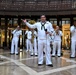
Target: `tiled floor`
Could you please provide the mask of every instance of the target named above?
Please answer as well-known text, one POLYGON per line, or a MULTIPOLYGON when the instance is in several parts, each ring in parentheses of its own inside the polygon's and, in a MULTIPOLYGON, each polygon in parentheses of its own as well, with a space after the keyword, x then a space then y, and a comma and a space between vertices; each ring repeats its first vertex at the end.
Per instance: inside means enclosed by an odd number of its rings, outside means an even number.
MULTIPOLYGON (((68 50, 63 51, 63 55, 64 56, 60 57, 55 56, 57 57, 52 57, 53 67, 49 67, 44 64, 45 65, 39 66, 37 65, 37 61, 38 57, 34 56, 30 56, 30 55, 27 51, 27 54, 24 50, 22 53, 21 51, 19 55, 10 55, 10 51, 5 50, 7 51, 1 50, 0 51, 0 56, 2 60, 3 58, 3 61, 0 61, 0 75, 76 75, 76 58, 72 59, 68 57, 70 57, 70 51, 69 50, 67 51, 68 50)), ((45 59, 45 56, 44 57, 45 59)))

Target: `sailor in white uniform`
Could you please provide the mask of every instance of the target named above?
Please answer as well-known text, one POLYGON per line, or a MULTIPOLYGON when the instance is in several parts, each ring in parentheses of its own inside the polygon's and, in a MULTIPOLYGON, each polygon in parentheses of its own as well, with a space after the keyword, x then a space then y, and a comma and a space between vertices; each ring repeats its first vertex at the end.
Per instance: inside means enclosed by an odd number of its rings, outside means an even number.
POLYGON ((37 46, 37 33, 34 29, 34 53, 36 57, 38 55, 37 46))
POLYGON ((76 54, 76 21, 74 21, 74 25, 73 26, 72 25, 70 29, 71 33, 71 58, 74 58, 76 54))
POLYGON ((12 42, 11 45, 11 54, 14 54, 14 52, 17 56, 19 52, 18 51, 18 46, 19 36, 22 35, 22 31, 21 31, 19 26, 17 26, 17 28, 12 32, 13 36, 12 42), (15 45, 15 49, 14 47, 15 45))
POLYGON ((60 57, 61 55, 61 40, 62 32, 63 31, 59 30, 59 26, 56 26, 56 29, 53 34, 54 35, 54 39, 53 46, 52 56, 55 56, 56 54, 56 49, 57 51, 57 56, 60 57))
POLYGON ((27 48, 26 52, 29 51, 31 51, 31 55, 33 55, 32 53, 33 49, 33 46, 31 42, 32 36, 32 32, 30 28, 29 30, 24 33, 27 34, 26 47, 27 48), (29 50, 29 48, 30 48, 30 49, 29 50))
POLYGON ((25 22, 26 25, 30 28, 37 28, 38 34, 38 64, 39 66, 43 64, 43 53, 44 47, 46 50, 46 54, 45 52, 46 58, 46 65, 49 66, 53 67, 51 59, 50 50, 50 41, 49 37, 51 34, 52 36, 51 31, 53 28, 51 23, 47 21, 46 22, 46 17, 47 16, 43 15, 41 17, 41 22, 38 22, 33 25, 30 24, 25 20, 22 21, 25 22))

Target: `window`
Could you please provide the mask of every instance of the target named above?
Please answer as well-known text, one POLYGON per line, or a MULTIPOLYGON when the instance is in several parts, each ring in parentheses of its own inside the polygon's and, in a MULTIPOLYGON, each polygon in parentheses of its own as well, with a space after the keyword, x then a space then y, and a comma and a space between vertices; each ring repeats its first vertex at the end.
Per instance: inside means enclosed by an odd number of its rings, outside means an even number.
POLYGON ((5 18, 1 18, 1 25, 5 25, 5 18))

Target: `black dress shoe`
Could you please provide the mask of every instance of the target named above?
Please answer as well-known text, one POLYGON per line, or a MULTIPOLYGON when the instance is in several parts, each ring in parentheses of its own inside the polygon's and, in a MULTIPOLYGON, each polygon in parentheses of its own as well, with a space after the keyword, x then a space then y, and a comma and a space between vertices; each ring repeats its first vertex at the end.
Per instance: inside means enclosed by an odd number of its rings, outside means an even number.
POLYGON ((18 53, 15 55, 19 55, 19 53, 18 53))
POLYGON ((57 56, 60 57, 62 56, 57 56))
POLYGON ((38 66, 42 66, 44 64, 38 64, 38 66))
POLYGON ((39 55, 34 55, 37 56, 39 55))
POLYGON ((33 56, 32 54, 31 56, 33 56))
POLYGON ((55 57, 53 54, 52 57, 55 57))
POLYGON ((53 64, 48 64, 47 66, 53 67, 53 64))
POLYGON ((11 53, 9 54, 14 55, 16 53, 11 53))
POLYGON ((72 58, 76 58, 74 57, 69 57, 72 58))

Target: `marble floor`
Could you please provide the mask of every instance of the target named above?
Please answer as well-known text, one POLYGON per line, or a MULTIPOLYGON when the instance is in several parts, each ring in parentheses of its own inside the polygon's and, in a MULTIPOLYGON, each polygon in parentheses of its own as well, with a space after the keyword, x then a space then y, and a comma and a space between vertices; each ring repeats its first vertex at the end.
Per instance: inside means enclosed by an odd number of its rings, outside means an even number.
MULTIPOLYGON (((63 50, 63 55, 64 56, 60 57, 55 56, 57 57, 52 57, 53 67, 46 66, 45 64, 41 66, 39 66, 37 65, 37 61, 38 57, 36 56, 30 56, 30 53, 29 52, 25 52, 25 50, 22 51, 22 53, 21 51, 19 55, 10 55, 10 51, 8 50, 2 50, 1 48, 0 53, 0 75, 76 75, 76 58, 70 58, 70 50, 63 50)), ((45 54, 44 57, 45 59, 45 54)))

